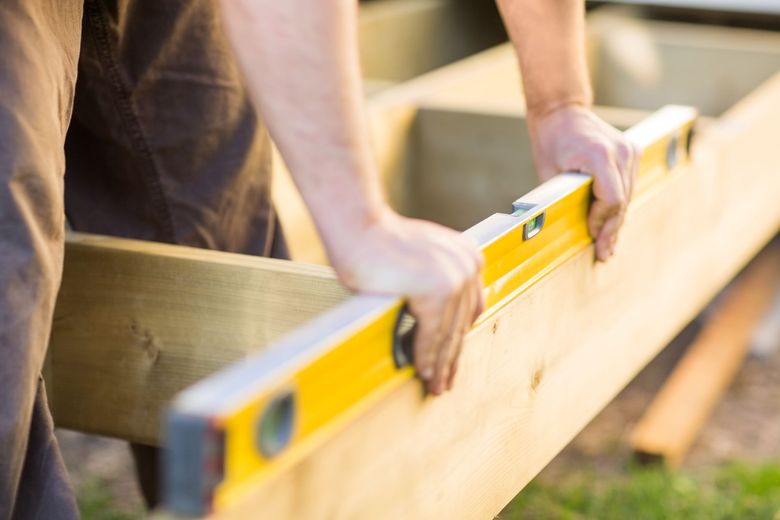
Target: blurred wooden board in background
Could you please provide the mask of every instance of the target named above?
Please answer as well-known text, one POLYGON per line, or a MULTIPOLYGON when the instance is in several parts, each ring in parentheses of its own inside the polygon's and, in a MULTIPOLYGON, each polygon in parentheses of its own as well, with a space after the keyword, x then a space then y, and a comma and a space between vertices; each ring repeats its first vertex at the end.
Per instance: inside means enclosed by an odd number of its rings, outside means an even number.
POLYGON ((775 242, 757 256, 717 302, 697 336, 664 384, 633 431, 630 445, 641 461, 663 463, 670 467, 679 467, 714 408, 734 379, 750 350, 753 334, 780 291, 780 243, 775 242))

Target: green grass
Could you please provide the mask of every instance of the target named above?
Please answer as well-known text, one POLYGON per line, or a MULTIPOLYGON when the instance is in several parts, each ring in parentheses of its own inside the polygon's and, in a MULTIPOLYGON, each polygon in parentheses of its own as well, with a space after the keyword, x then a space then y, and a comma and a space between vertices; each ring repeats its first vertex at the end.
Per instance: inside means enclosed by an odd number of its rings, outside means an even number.
POLYGON ((578 472, 556 483, 534 481, 511 502, 499 516, 501 520, 572 520, 590 519, 607 520, 613 519, 652 520, 682 519, 689 520, 780 520, 780 464, 753 466, 742 464, 732 464, 721 468, 699 473, 673 473, 658 467, 652 468, 632 467, 625 474, 602 477, 591 471, 578 472))
MULTIPOLYGON (((780 463, 757 466, 742 464, 732 464, 721 468, 694 473, 682 472, 670 472, 658 467, 632 467, 623 474, 604 477, 591 470, 577 471, 559 482, 534 481, 510 503, 499 516, 499 520, 677 520, 780 520, 780 463)), ((143 512, 121 510, 116 507, 106 484, 98 480, 79 487, 78 496, 83 520, 137 520, 144 517, 143 512)))
POLYGON ((138 511, 129 511, 120 509, 116 506, 106 483, 97 480, 93 480, 79 487, 77 491, 77 495, 79 507, 82 516, 82 520, 139 520, 145 517, 144 512, 138 511))

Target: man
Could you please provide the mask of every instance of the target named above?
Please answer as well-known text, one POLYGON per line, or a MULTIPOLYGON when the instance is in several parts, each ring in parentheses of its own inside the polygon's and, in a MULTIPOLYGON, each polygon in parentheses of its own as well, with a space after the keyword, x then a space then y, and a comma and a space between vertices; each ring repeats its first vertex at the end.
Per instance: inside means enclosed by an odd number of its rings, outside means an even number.
MULTIPOLYGON (((78 514, 57 447, 40 374, 62 267, 64 215, 80 230, 283 258, 285 249, 269 198, 269 144, 266 123, 316 221, 331 262, 342 281, 353 290, 406 297, 419 324, 415 347, 417 371, 436 395, 453 385, 462 338, 482 308, 479 251, 461 235, 440 226, 400 217, 385 204, 366 130, 356 46, 356 4, 354 0, 57 0, 0 0, 0 326, 0 518, 76 518, 78 514), (235 49, 236 62, 226 41, 225 32, 235 49), (251 96, 263 122, 247 100, 251 96)), ((622 136, 590 113, 591 96, 583 53, 583 6, 581 0, 499 0, 499 4, 522 65, 536 163, 543 179, 565 170, 579 170, 595 177, 590 226, 599 260, 612 255, 636 170, 635 152, 622 136)))

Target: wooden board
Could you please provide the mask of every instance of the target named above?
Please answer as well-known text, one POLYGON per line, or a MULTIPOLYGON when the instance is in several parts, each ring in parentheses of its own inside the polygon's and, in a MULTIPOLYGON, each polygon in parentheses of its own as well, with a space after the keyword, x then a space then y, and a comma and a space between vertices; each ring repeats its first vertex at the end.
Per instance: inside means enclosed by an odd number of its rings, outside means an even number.
POLYGON ((589 35, 594 51, 592 78, 596 104, 651 110, 667 102, 695 106, 706 116, 718 116, 748 94, 759 84, 780 70, 780 33, 776 32, 687 24, 643 21, 630 17, 632 11, 617 8, 600 10, 589 17, 589 35))
POLYGON ((780 286, 780 245, 775 245, 761 253, 737 279, 718 303, 706 323, 662 387, 632 433, 630 446, 642 461, 662 462, 671 467, 679 467, 712 411, 737 374, 749 350, 752 333, 769 307, 780 286))
POLYGON ((592 248, 580 254, 468 335, 455 391, 439 399, 422 399, 417 382, 404 385, 328 443, 224 517, 241 518, 260 513, 269 518, 491 518, 737 273, 780 228, 780 207, 775 200, 780 187, 773 151, 776 123, 780 118, 780 75, 702 133, 697 144, 697 165, 670 177, 662 187, 650 192, 632 206, 615 258, 607 265, 594 265, 592 248))
MULTIPOLYGON (((511 48, 504 46, 449 66, 377 95, 369 103, 379 162, 394 206, 407 214, 431 218, 456 227, 464 227, 493 208, 505 210, 504 203, 522 193, 525 183, 531 184, 528 157, 524 152, 522 121, 523 107, 517 70, 511 48), (454 151, 439 134, 451 123, 447 139, 483 139, 481 147, 462 147, 460 161, 452 161, 454 151), (484 161, 490 165, 490 173, 473 169, 484 161), (517 190, 513 189, 513 161, 517 161, 517 190), (448 174, 459 177, 461 182, 447 184, 448 174), (475 134, 473 130, 480 128, 485 133, 475 134), (506 147, 503 155, 496 151, 506 147), (464 182, 471 175, 474 181, 464 182)), ((111 307, 125 302, 108 299, 108 303, 91 305, 67 299, 68 266, 60 313, 77 317, 84 312, 101 311, 96 319, 81 317, 82 322, 67 329, 55 327, 53 347, 59 381, 51 393, 59 391, 61 396, 52 398, 55 408, 59 408, 58 421, 61 425, 152 442, 157 433, 157 412, 162 402, 174 392, 216 368, 236 359, 249 349, 248 338, 253 346, 265 343, 248 337, 234 351, 230 349, 216 357, 205 348, 217 332, 203 335, 204 341, 189 345, 177 339, 173 340, 180 362, 198 369, 176 369, 171 365, 151 369, 136 359, 128 362, 132 367, 140 366, 140 376, 132 376, 139 384, 134 387, 137 391, 160 378, 164 383, 158 397, 152 396, 149 409, 145 398, 140 399, 138 410, 127 414, 131 419, 111 425, 91 424, 89 406, 75 406, 70 410, 63 403, 77 401, 82 394, 102 389, 98 383, 79 377, 86 367, 98 367, 105 359, 78 361, 78 349, 110 353, 124 349, 137 355, 135 336, 129 333, 110 339, 110 344, 100 344, 102 336, 89 336, 90 329, 83 322, 99 322, 103 330, 108 330, 107 315, 118 312, 111 307), (148 418, 134 426, 138 413, 148 418), (75 375, 67 375, 72 367, 75 375)), ((323 261, 313 225, 307 221, 308 215, 288 179, 286 184, 277 181, 273 190, 286 193, 276 201, 296 221, 288 230, 292 242, 301 245, 303 250, 316 252, 305 259, 323 261)), ((598 108, 608 120, 626 126, 640 118, 645 112, 630 109, 598 108)), ((246 328, 237 316, 232 326, 239 330, 246 328)), ((129 390, 121 395, 129 402, 137 402, 129 390)), ((167 330, 175 331, 181 323, 171 322, 167 330)), ((166 320, 166 314, 153 317, 157 322, 166 320)), ((110 407, 98 409, 106 415, 110 407)), ((108 289, 102 297, 111 298, 108 289)), ((171 354, 164 359, 174 361, 171 354)), ((129 326, 125 320, 119 326, 129 326)))
POLYGON ((613 3, 633 4, 638 5, 672 7, 678 8, 697 9, 707 11, 742 12, 760 14, 771 14, 780 15, 780 4, 775 0, 609 0, 613 3))
POLYGON ((360 5, 359 29, 360 55, 364 77, 374 80, 382 80, 390 84, 411 79, 429 71, 493 46, 505 40, 506 36, 497 9, 493 3, 464 2, 456 0, 375 0, 360 5))
POLYGON ((329 268, 139 241, 73 234, 67 240, 63 280, 56 307, 49 352, 44 375, 55 422, 60 427, 118 437, 149 444, 158 443, 163 408, 175 393, 201 378, 256 351, 347 296, 329 268))

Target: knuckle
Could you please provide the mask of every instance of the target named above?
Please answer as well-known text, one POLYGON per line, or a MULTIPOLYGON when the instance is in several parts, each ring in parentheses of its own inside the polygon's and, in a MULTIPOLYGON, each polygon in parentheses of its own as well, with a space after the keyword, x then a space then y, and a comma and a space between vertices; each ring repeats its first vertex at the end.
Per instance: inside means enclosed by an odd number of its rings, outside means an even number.
POLYGON ((436 283, 436 287, 437 293, 446 298, 448 298, 457 293, 459 284, 456 277, 448 276, 440 276, 436 283))
POLYGON ((625 204, 621 201, 617 201, 605 206, 603 216, 603 221, 609 220, 621 214, 625 208, 625 204))
POLYGON ((619 158, 620 162, 624 169, 629 165, 632 159, 633 152, 631 147, 626 141, 622 141, 617 144, 616 149, 618 159, 619 158))
POLYGON ((612 158, 612 152, 605 144, 601 143, 595 143, 591 148, 590 152, 590 156, 593 161, 600 167, 605 164, 609 162, 612 158))

